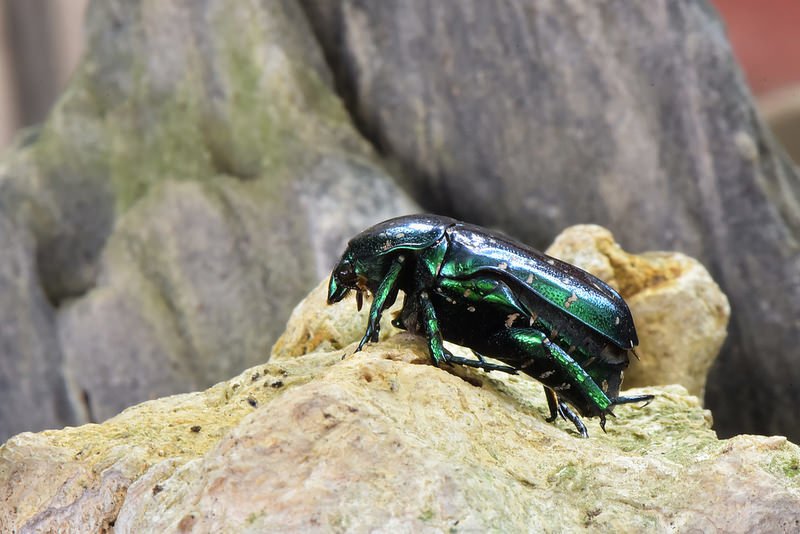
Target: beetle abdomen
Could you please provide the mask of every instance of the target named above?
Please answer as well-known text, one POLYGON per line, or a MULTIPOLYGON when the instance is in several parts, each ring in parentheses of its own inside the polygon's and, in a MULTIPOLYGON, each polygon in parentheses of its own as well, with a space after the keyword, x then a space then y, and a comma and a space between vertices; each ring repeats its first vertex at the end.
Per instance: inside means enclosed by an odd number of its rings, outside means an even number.
POLYGON ((629 309, 619 294, 598 278, 576 267, 551 257, 510 239, 488 234, 470 225, 458 224, 449 228, 446 233, 450 245, 447 257, 439 275, 457 279, 470 277, 480 273, 494 272, 503 279, 520 286, 515 289, 521 294, 528 292, 532 293, 604 336, 621 348, 629 349, 639 344, 629 309))

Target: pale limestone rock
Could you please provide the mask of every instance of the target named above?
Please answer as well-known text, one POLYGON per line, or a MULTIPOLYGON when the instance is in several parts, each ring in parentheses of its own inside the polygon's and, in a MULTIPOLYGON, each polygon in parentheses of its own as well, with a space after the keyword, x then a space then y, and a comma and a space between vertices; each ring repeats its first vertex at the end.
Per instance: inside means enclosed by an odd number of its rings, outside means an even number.
POLYGON ((402 332, 352 355, 365 323, 351 298, 331 307, 324 304, 324 282, 296 309, 272 360, 202 392, 168 397, 134 406, 103 424, 16 436, 0 448, 0 523, 7 531, 94 532, 112 526, 116 533, 189 531, 196 532, 338 531, 435 532, 593 530, 625 532, 707 530, 730 531, 793 531, 800 522, 800 448, 781 437, 739 436, 721 442, 710 428, 710 413, 680 385, 639 389, 657 396, 648 407, 621 406, 603 434, 595 420, 587 420, 591 438, 579 439, 569 422, 545 423, 547 408, 539 384, 530 378, 456 367, 431 367, 424 340, 402 332), (296 323, 317 319, 324 336, 296 323), (296 341, 309 351, 302 355, 290 345, 296 341))
POLYGON ((708 371, 717 356, 726 336, 730 310, 728 300, 703 266, 696 260, 680 253, 650 252, 639 255, 629 254, 622 250, 608 230, 595 225, 578 225, 565 229, 547 250, 548 254, 576 265, 603 279, 620 292, 629 304, 636 325, 640 343, 636 350, 640 358, 632 360, 630 368, 625 373, 625 386, 660 385, 678 383, 684 385, 692 395, 703 397, 708 371))
MULTIPOLYGON (((326 303, 329 278, 325 277, 309 295, 294 308, 284 332, 278 339, 273 347, 271 361, 305 354, 316 351, 337 350, 356 339, 360 340, 365 331, 371 300, 369 296, 365 295, 362 309, 358 311, 354 293, 351 291, 340 306, 327 306, 326 303), (349 309, 350 313, 342 313, 342 306, 349 309)), ((402 293, 393 306, 385 311, 381 319, 381 340, 401 331, 391 325, 391 321, 402 306, 402 293)))

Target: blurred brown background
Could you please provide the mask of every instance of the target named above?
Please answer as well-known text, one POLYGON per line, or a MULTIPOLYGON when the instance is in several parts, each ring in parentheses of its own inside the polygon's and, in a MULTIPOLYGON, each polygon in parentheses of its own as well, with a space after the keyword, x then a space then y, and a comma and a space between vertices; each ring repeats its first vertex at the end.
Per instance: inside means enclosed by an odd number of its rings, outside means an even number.
MULTIPOLYGON (((83 42, 81 27, 87 0, 0 0, 0 150, 6 147, 18 129, 41 121, 65 85, 81 54, 83 42)), ((800 25, 800 0, 712 0, 725 20, 734 49, 758 102, 763 116, 796 163, 800 161, 800 42, 795 31, 800 25)))
POLYGON ((58 95, 63 89, 82 52, 83 39, 81 28, 87 0, 0 0, 0 149, 5 148, 20 127, 41 122, 58 95))

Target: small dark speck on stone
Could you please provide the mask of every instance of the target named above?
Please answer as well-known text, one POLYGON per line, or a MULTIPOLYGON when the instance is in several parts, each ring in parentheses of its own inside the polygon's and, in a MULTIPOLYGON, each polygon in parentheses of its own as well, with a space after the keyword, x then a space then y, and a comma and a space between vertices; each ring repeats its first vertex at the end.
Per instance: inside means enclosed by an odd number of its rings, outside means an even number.
POLYGON ((258 406, 258 403, 256 399, 252 397, 248 397, 247 400, 248 404, 254 408, 258 406))
POLYGON ((159 493, 163 490, 163 486, 159 484, 156 484, 152 489, 152 493, 153 495, 157 495, 159 493))
POLYGON ((255 381, 259 379, 261 375, 260 374, 258 371, 251 376, 251 381, 255 382, 255 381))
POLYGON ((191 432, 196 433, 200 432, 202 427, 199 425, 195 425, 190 428, 191 432))
MULTIPOLYGON (((284 384, 283 381, 279 380, 275 381, 270 384, 268 384, 270 387, 278 389, 279 388, 283 387, 284 384)), ((265 386, 267 385, 266 383, 265 386)))
POLYGON ((239 388, 241 386, 238 384, 233 384, 232 387, 233 390, 235 390, 239 388))

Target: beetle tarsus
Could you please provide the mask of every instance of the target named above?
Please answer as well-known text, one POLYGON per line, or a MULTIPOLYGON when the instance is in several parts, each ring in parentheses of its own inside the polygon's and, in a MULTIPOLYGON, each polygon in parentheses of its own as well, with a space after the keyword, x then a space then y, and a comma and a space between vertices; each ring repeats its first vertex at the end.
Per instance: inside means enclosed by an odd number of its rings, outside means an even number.
POLYGON ((641 406, 642 408, 646 406, 654 400, 655 396, 651 394, 647 394, 645 395, 629 396, 619 397, 612 399, 612 405, 630 404, 632 403, 645 402, 645 404, 641 406))
POLYGON ((558 416, 567 421, 571 422, 575 425, 576 429, 582 438, 588 438, 588 432, 586 426, 577 414, 570 408, 568 404, 558 398, 557 392, 546 386, 544 388, 550 414, 545 420, 550 423, 554 422, 558 416))
POLYGON ((587 429, 585 425, 578 415, 565 403, 563 401, 559 401, 559 411, 565 418, 573 423, 582 438, 587 438, 589 437, 587 429))
POLYGON ((484 360, 481 356, 476 354, 479 359, 475 360, 457 356, 448 351, 445 351, 445 361, 452 364, 453 363, 480 369, 488 372, 491 371, 498 371, 513 374, 517 374, 517 369, 513 367, 504 365, 491 363, 484 360))

